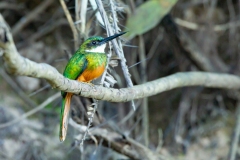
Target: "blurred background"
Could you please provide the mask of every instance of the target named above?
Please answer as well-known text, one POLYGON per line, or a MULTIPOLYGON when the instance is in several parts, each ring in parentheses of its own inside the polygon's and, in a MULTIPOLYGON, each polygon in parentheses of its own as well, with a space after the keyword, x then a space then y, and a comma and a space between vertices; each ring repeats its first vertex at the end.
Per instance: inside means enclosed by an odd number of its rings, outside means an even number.
MULTIPOLYGON (((118 25, 122 31, 129 31, 126 37, 121 38, 125 55, 131 76, 134 85, 140 84, 179 72, 194 71, 199 71, 240 74, 240 47, 239 43, 240 9, 240 2, 236 0, 228 0, 224 1, 212 0, 153 0, 152 2, 143 0, 102 0, 105 10, 112 24, 111 1, 117 9, 118 25)), ((95 118, 93 126, 102 127, 132 138, 152 150, 171 159, 202 160, 216 160, 227 159, 231 144, 231 139, 235 128, 239 105, 238 101, 239 93, 230 91, 217 89, 209 89, 201 87, 186 87, 176 89, 154 96, 134 101, 137 109, 133 114, 131 103, 118 103, 100 102, 98 109, 99 116, 95 118)), ((80 152, 79 147, 74 145, 80 134, 77 129, 69 125, 67 140, 61 144, 58 137, 60 108, 61 104, 60 91, 51 88, 47 81, 40 79, 10 75, 5 72, 2 58, 0 56, 0 159, 12 160, 73 159, 113 159, 128 158, 123 155, 114 151, 109 147, 104 147, 101 143, 97 146, 90 141, 86 140, 84 148, 84 152, 80 152), (37 113, 22 119, 5 127, 1 127, 1 125, 20 117, 33 109, 58 92, 60 97, 53 101, 37 113)), ((100 14, 94 8, 93 2, 87 2, 85 16, 82 12, 83 0, 68 0, 64 1, 73 20, 78 34, 73 37, 73 33, 66 18, 64 11, 59 1, 49 0, 0 0, 0 12, 10 26, 17 49, 22 56, 39 63, 46 63, 53 66, 62 74, 68 60, 83 40, 91 36, 96 35, 107 37, 105 28, 96 15, 100 14)), ((74 121, 81 124, 87 124, 84 118, 84 108, 92 103, 90 99, 74 96, 72 100, 72 107, 71 116, 74 121)), ((122 72, 121 66, 116 64, 120 60, 113 52, 109 72, 117 82, 113 88, 125 88, 127 85, 122 72)), ((237 147, 237 154, 236 159, 240 159, 240 151, 237 147)))

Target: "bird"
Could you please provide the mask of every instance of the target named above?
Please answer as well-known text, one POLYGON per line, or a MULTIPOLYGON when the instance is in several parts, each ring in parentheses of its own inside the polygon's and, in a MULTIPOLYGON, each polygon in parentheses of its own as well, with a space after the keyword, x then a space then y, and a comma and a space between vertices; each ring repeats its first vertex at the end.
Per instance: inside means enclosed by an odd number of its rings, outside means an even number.
MULTIPOLYGON (((126 33, 127 32, 120 32, 122 33, 115 34, 111 36, 104 38, 100 36, 94 36, 89 38, 82 43, 79 48, 75 53, 70 59, 67 64, 63 73, 63 76, 67 78, 72 80, 76 80, 80 82, 90 83, 92 80, 96 79, 102 75, 107 65, 107 57, 105 52, 106 44, 110 41, 126 33)), ((71 99, 73 95, 73 93, 61 91, 62 99, 62 103, 60 119, 60 125, 59 138, 62 143, 65 139, 67 134, 68 122, 68 115, 69 115, 71 99)))

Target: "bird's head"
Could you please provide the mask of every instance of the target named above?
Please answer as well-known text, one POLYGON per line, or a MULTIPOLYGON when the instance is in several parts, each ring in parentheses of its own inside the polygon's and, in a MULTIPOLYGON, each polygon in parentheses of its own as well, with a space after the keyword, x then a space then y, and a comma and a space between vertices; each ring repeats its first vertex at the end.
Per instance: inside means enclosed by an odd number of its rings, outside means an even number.
POLYGON ((85 41, 84 41, 80 47, 80 51, 90 52, 105 53, 105 50, 104 52, 106 45, 106 43, 126 33, 127 32, 121 32, 123 33, 116 34, 112 36, 110 36, 106 38, 105 38, 98 36, 91 37, 89 38, 85 41))

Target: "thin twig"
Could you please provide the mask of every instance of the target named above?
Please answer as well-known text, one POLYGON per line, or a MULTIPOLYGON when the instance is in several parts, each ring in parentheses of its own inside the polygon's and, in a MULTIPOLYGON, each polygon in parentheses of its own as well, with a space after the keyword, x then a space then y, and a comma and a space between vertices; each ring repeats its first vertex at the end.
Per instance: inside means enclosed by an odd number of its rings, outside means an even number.
POLYGON ((27 16, 21 18, 15 25, 12 30, 12 34, 15 36, 16 35, 28 24, 35 19, 36 19, 37 15, 38 17, 41 12, 42 12, 55 1, 53 0, 46 0, 44 1, 37 7, 32 11, 31 12, 27 14, 27 16))
MULTIPOLYGON (((104 23, 102 18, 98 10, 95 14, 96 18, 100 24, 100 25, 104 26, 104 23)), ((92 7, 94 11, 97 10, 97 5, 95 0, 89 0, 92 7)))
POLYGON ((130 68, 135 67, 135 66, 140 64, 144 61, 146 61, 150 59, 150 57, 147 58, 136 63, 128 67, 130 68))
MULTIPOLYGON (((148 103, 148 99, 146 96, 143 100, 142 106, 143 120, 142 125, 143 133, 143 137, 144 143, 147 147, 149 144, 149 120, 148 103)), ((147 62, 143 60, 147 59, 146 58, 145 48, 143 36, 141 34, 139 37, 139 46, 140 60, 143 62, 140 65, 141 69, 140 76, 141 74, 142 82, 143 84, 147 82, 147 72, 146 68, 147 66, 147 62)))
MULTIPOLYGON (((181 42, 185 44, 184 47, 185 50, 189 52, 186 52, 189 54, 188 57, 191 60, 202 70, 206 71, 210 71, 214 72, 218 71, 218 70, 207 56, 203 56, 204 54, 199 47, 190 37, 187 33, 182 30, 179 30, 180 34, 179 39, 180 37, 181 42)), ((226 68, 225 71, 227 70, 226 68)))
MULTIPOLYGON (((133 85, 128 68, 126 64, 126 60, 124 56, 123 51, 122 44, 120 39, 118 39, 119 51, 120 51, 118 55, 121 60, 121 65, 127 84, 128 87, 132 87, 133 85)), ((119 33, 120 29, 118 26, 118 20, 116 12, 116 6, 114 4, 113 0, 110 0, 111 10, 113 17, 113 24, 115 32, 119 33)), ((136 110, 135 104, 133 100, 131 102, 133 110, 136 110)))
POLYGON ((75 0, 75 26, 78 32, 80 30, 79 27, 79 23, 81 23, 80 16, 80 11, 81 3, 80 5, 81 1, 82 0, 75 0))
POLYGON ((240 132, 240 102, 238 102, 236 112, 236 119, 237 119, 235 127, 231 141, 231 143, 228 155, 228 160, 235 160, 235 159, 237 152, 239 140, 240 132))
POLYGON ((18 87, 18 86, 12 79, 4 70, 0 68, 0 74, 11 87, 15 92, 15 93, 19 95, 24 102, 32 108, 33 108, 38 105, 26 95, 22 89, 18 87))
MULTIPOLYGON (((175 22, 180 26, 184 27, 188 29, 195 30, 199 30, 205 28, 206 28, 206 27, 195 23, 184 20, 179 18, 175 18, 175 22)), ((224 24, 217 25, 213 26, 213 31, 217 32, 224 31, 230 29, 234 27, 239 27, 240 25, 240 21, 233 21, 235 22, 231 22, 224 24)))
POLYGON ((49 25, 45 25, 38 27, 41 29, 38 32, 30 36, 27 40, 27 42, 33 42, 39 39, 45 35, 53 31, 57 28, 61 26, 61 25, 65 25, 69 23, 65 20, 67 19, 57 19, 55 20, 50 24, 49 25))
POLYGON ((1 9, 10 10, 10 9, 12 10, 21 11, 19 10, 25 9, 23 4, 18 4, 20 3, 15 4, 11 2, 0 2, 0 9, 3 10, 1 9))
POLYGON ((60 97, 60 93, 57 93, 47 99, 41 104, 35 108, 27 112, 21 116, 9 122, 2 124, 0 124, 0 129, 7 127, 19 122, 24 119, 38 112, 47 106, 47 104, 51 103, 51 102, 60 97))
POLYGON ((80 16, 81 18, 81 30, 80 30, 82 35, 83 34, 85 33, 86 24, 86 20, 87 10, 88 0, 82 0, 81 3, 81 12, 80 10, 81 14, 80 16))
POLYGON ((98 100, 95 100, 94 107, 92 111, 92 114, 90 115, 91 117, 89 119, 88 125, 86 131, 85 131, 82 139, 80 144, 80 148, 83 147, 84 142, 88 133, 89 133, 89 130, 93 121, 95 113, 97 109, 98 105, 98 100))
POLYGON ((51 87, 50 86, 48 83, 46 86, 45 84, 45 86, 41 88, 36 91, 35 91, 28 95, 30 97, 35 95, 44 90, 51 87))
MULTIPOLYGON (((123 72, 124 76, 126 80, 127 84, 128 87, 132 87, 133 85, 132 80, 131 82, 130 74, 128 68, 126 64, 126 60, 122 51, 119 46, 119 45, 115 39, 110 42, 113 44, 113 45, 116 53, 121 60, 121 64, 120 62, 123 72)), ((106 29, 108 33, 108 35, 113 35, 113 29, 111 27, 109 22, 105 11, 101 0, 96 0, 96 2, 98 6, 99 11, 104 21, 106 29)), ((132 106, 135 110, 135 106, 133 102, 132 101, 132 106)))
POLYGON ((74 25, 74 23, 69 11, 68 10, 66 5, 64 1, 65 0, 60 0, 60 2, 64 11, 65 14, 69 23, 71 29, 73 33, 74 41, 74 47, 76 51, 78 47, 78 34, 77 30, 74 25))

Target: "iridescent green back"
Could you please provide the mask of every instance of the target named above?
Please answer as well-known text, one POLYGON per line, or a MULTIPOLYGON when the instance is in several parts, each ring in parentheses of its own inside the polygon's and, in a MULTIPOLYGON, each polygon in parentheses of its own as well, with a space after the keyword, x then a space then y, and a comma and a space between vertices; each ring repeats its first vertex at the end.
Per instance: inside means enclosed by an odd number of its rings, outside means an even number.
MULTIPOLYGON (((86 56, 83 54, 77 52, 77 53, 74 54, 69 61, 63 73, 63 76, 70 79, 74 80, 78 78, 78 76, 82 74, 82 72, 86 69, 88 61, 86 60, 86 56)), ((63 91, 61 93, 63 98, 67 94, 63 91)))

